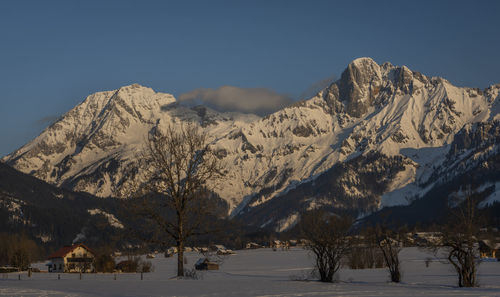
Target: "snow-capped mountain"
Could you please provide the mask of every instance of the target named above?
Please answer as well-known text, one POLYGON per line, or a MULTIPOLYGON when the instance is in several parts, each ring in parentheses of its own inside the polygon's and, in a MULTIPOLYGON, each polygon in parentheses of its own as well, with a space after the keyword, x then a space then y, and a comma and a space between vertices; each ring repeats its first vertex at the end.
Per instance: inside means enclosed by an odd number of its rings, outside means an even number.
POLYGON ((322 206, 354 210, 359 214, 372 211, 381 207, 408 203, 424 194, 438 182, 442 172, 456 167, 450 158, 461 147, 456 137, 477 123, 491 123, 498 118, 500 83, 484 90, 456 87, 443 78, 431 77, 388 63, 380 65, 369 58, 360 58, 351 62, 338 80, 309 100, 302 101, 262 118, 238 113, 223 113, 201 106, 191 108, 179 104, 172 95, 155 92, 151 89, 137 85, 126 86, 114 91, 94 93, 33 140, 2 160, 19 170, 54 184, 104 197, 111 196, 127 198, 134 183, 141 182, 141 169, 136 161, 148 132, 157 126, 178 125, 187 122, 195 123, 209 134, 213 145, 226 169, 224 184, 216 186, 216 192, 229 203, 231 215, 245 217, 254 224, 275 226, 279 230, 284 230, 295 224, 301 210, 322 206))

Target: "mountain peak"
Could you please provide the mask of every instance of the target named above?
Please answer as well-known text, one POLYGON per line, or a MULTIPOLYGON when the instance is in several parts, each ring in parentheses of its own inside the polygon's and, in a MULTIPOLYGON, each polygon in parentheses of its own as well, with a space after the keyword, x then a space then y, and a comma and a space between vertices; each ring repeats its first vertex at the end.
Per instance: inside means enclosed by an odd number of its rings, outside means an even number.
POLYGON ((382 75, 381 68, 373 59, 364 57, 353 60, 347 67, 342 74, 340 80, 336 82, 335 93, 338 93, 338 98, 339 100, 347 103, 347 111, 349 115, 356 117, 360 117, 366 112, 371 100, 372 100, 371 91, 382 83, 382 75))
POLYGON ((144 96, 149 97, 154 95, 157 93, 151 88, 147 87, 134 83, 134 84, 123 86, 116 90, 115 94, 123 98, 127 98, 128 97, 133 98, 139 96, 144 96))
POLYGON ((364 57, 360 58, 354 60, 348 65, 346 69, 342 74, 342 79, 345 79, 357 84, 360 86, 376 78, 381 79, 382 76, 380 70, 380 66, 371 58, 364 57))
POLYGON ((153 91, 154 93, 153 89, 149 88, 150 87, 143 86, 137 83, 133 83, 133 84, 123 86, 118 89, 118 91, 122 90, 123 91, 137 91, 141 90, 146 91, 153 91))
POLYGON ((134 108, 140 106, 151 109, 151 108, 158 109, 162 106, 170 104, 176 101, 173 95, 166 93, 156 92, 151 88, 147 87, 134 83, 134 84, 123 86, 113 92, 114 94, 108 99, 111 101, 117 101, 130 106, 134 108))
POLYGON ((372 64, 376 64, 378 65, 372 58, 368 57, 361 57, 353 60, 349 65, 353 64, 354 65, 361 65, 372 64))

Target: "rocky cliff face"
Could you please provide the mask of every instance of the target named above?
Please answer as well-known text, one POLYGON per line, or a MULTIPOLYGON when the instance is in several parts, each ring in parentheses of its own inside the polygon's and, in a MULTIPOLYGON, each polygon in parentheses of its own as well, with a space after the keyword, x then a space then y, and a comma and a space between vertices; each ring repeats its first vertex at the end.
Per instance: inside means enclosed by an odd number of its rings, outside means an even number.
POLYGON ((37 138, 4 159, 9 164, 20 170, 57 185, 102 196, 129 197, 131 188, 142 181, 140 168, 135 161, 142 150, 145 137, 151 129, 167 125, 178 125, 188 122, 196 124, 211 136, 211 141, 226 169, 224 184, 216 186, 216 192, 230 204, 230 216, 253 217, 255 224, 287 225, 291 225, 298 212, 313 205, 333 205, 338 208, 350 208, 361 214, 384 206, 405 204, 422 194, 434 183, 430 179, 439 164, 446 167, 450 148, 457 150, 472 141, 461 143, 456 137, 461 129, 473 125, 492 125, 500 110, 498 101, 500 84, 484 90, 455 87, 443 78, 431 78, 402 66, 394 66, 389 63, 379 65, 370 58, 360 58, 351 62, 338 80, 309 100, 298 102, 263 118, 235 113, 220 113, 202 106, 190 108, 178 104, 172 95, 160 93, 138 85, 125 86, 118 90, 93 94, 47 129, 37 138))

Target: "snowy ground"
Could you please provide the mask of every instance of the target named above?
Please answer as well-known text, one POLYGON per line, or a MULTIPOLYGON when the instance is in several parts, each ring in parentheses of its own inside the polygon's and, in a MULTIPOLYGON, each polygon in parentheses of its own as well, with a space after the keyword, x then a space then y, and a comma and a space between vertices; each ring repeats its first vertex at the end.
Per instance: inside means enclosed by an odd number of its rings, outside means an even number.
MULTIPOLYGON (((312 259, 305 250, 296 248, 289 251, 273 251, 269 249, 238 251, 236 255, 228 256, 220 270, 201 273, 202 279, 196 280, 178 280, 174 278, 176 265, 174 258, 164 258, 160 255, 152 260, 156 272, 144 274, 144 280, 140 281, 140 274, 117 274, 117 281, 112 274, 85 274, 81 281, 78 274, 61 274, 61 279, 57 281, 57 274, 45 273, 36 273, 29 279, 26 274, 21 274, 21 281, 16 274, 0 275, 0 295, 5 296, 500 296, 500 262, 482 262, 479 271, 480 287, 471 289, 456 287, 456 277, 450 266, 441 263, 439 259, 416 248, 406 248, 401 253, 403 272, 403 284, 394 284, 387 282, 387 273, 385 269, 373 269, 359 270, 341 269, 339 283, 322 283, 315 281, 300 281, 296 280, 310 272, 312 259), (434 259, 427 269, 424 260, 430 256, 434 259)), ((189 267, 199 258, 196 253, 188 253, 189 267)))

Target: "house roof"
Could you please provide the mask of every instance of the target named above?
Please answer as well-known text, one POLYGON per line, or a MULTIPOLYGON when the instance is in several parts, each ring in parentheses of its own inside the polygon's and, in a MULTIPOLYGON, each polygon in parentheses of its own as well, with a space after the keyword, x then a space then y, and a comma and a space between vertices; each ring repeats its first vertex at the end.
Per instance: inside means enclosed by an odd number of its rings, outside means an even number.
POLYGON ((217 245, 212 245, 212 248, 221 250, 225 250, 226 249, 224 245, 219 245, 215 244, 217 245))
POLYGON ((500 249, 500 242, 493 242, 489 240, 481 240, 481 243, 487 246, 488 248, 493 249, 500 249))
POLYGON ((212 262, 207 258, 201 257, 203 258, 199 258, 195 264, 195 266, 197 266, 205 263, 208 264, 217 264, 216 262, 212 262))
POLYGON ((85 249, 90 252, 92 252, 93 251, 86 246, 87 245, 81 244, 76 244, 69 246, 65 246, 61 248, 49 256, 48 259, 58 258, 62 258, 66 256, 66 255, 70 253, 78 247, 81 247, 85 249))
POLYGON ((124 260, 120 261, 120 262, 116 264, 116 267, 121 268, 119 267, 131 265, 135 262, 131 260, 124 260))
POLYGON ((254 246, 260 246, 260 244, 254 242, 250 242, 248 243, 247 244, 247 245, 254 246))
POLYGON ((207 258, 199 258, 195 264, 195 266, 200 265, 209 261, 208 260, 207 258))

